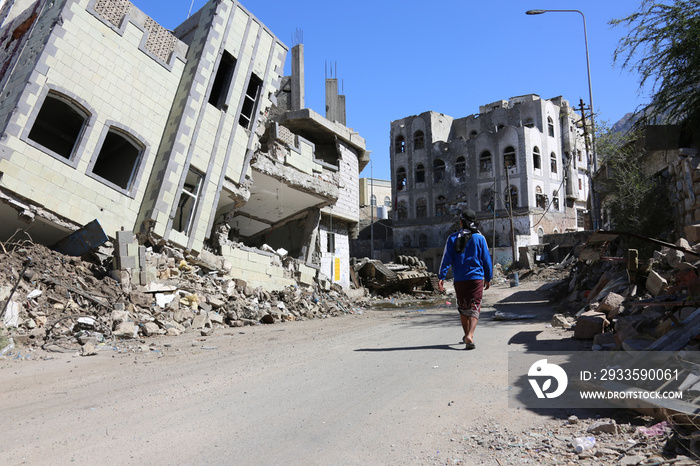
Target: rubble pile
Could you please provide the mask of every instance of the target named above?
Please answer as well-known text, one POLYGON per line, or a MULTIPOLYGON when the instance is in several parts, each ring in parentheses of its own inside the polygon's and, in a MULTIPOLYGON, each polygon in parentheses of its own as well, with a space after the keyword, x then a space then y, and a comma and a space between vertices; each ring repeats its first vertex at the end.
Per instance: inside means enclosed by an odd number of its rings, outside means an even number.
MULTIPOLYGON (((681 349, 700 350, 700 342, 695 339, 700 334, 700 280, 698 276, 700 244, 692 246, 683 238, 674 245, 680 249, 663 247, 656 251, 652 259, 639 263, 634 250, 630 250, 625 257, 611 257, 599 256, 600 260, 577 261, 559 292, 564 298, 558 305, 558 312, 552 320, 552 326, 574 328, 574 339, 593 340, 593 350, 616 350, 639 351, 647 349, 672 351, 681 349)), ((617 255, 625 256, 620 250, 617 255)))
POLYGON ((108 339, 130 339, 144 336, 177 335, 187 331, 196 331, 209 336, 217 327, 240 327, 248 325, 320 318, 357 313, 355 305, 340 289, 322 290, 317 286, 293 286, 274 292, 248 286, 243 280, 230 279, 215 271, 205 270, 196 265, 197 260, 165 247, 161 252, 147 251, 147 262, 156 266, 158 278, 144 286, 119 283, 108 275, 108 268, 97 261, 85 261, 75 257, 64 256, 41 245, 26 243, 2 247, 0 256, 0 313, 4 308, 0 328, 12 329, 12 336, 15 342, 55 349, 81 347, 108 339))
POLYGON ((666 421, 659 423, 650 418, 640 416, 619 424, 611 418, 581 419, 572 414, 568 419, 550 421, 542 425, 523 431, 512 429, 492 421, 469 429, 457 429, 451 434, 449 450, 440 452, 444 456, 449 456, 449 464, 472 464, 475 459, 497 458, 497 464, 518 464, 525 463, 554 465, 579 464, 617 464, 621 465, 656 464, 692 465, 696 463, 698 443, 689 431, 672 426, 666 421), (592 447, 577 453, 574 447, 575 439, 592 439, 592 447))

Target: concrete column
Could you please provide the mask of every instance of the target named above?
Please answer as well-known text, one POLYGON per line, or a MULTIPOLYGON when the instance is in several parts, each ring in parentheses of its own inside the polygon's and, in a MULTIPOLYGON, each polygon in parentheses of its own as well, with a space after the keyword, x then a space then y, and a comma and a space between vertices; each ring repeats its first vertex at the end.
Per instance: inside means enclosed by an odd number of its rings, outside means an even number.
POLYGON ((318 208, 310 211, 306 219, 306 223, 304 227, 303 237, 308 239, 302 248, 302 251, 306 251, 300 259, 308 263, 313 263, 313 258, 315 254, 317 254, 316 248, 319 231, 319 227, 321 218, 321 212, 318 208))
POLYGON ((292 69, 291 84, 292 89, 291 96, 291 110, 293 111, 300 110, 305 108, 305 87, 304 64, 304 44, 298 44, 292 48, 292 58, 291 65, 292 69))
POLYGON ((326 79, 326 94, 325 98, 326 104, 326 118, 331 121, 338 121, 337 114, 338 116, 338 80, 335 78, 326 79))

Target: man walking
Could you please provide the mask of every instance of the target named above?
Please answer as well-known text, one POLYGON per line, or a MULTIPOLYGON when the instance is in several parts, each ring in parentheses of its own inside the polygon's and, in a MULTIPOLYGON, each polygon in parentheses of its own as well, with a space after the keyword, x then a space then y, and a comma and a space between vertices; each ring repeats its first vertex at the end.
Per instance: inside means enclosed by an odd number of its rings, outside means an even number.
POLYGON ((489 289, 493 272, 491 259, 485 237, 479 233, 476 224, 476 215, 473 210, 467 209, 460 216, 461 230, 450 235, 447 239, 438 275, 440 291, 444 291, 444 280, 450 267, 452 267, 459 314, 464 333, 463 341, 466 345, 465 349, 470 350, 475 348, 474 337, 474 331, 480 315, 483 291, 489 289))

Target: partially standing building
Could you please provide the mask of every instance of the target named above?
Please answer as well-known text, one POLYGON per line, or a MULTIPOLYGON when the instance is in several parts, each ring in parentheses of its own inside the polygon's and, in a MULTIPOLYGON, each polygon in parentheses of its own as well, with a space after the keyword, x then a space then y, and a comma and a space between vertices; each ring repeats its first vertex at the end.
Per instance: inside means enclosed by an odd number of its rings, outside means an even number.
MULTIPOLYGON (((293 241, 284 242, 295 264, 281 267, 280 256, 259 247, 284 226, 341 202, 338 158, 326 161, 327 147, 337 148, 335 129, 314 144, 299 144, 292 156, 276 159, 261 151, 261 137, 268 131, 270 111, 280 86, 288 48, 258 19, 235 0, 211 0, 172 32, 162 27, 127 0, 9 0, 0 9, 0 235, 3 240, 21 230, 47 245, 95 219, 111 238, 120 230, 134 231, 142 245, 173 245, 196 255, 209 249, 227 259, 232 277, 245 279, 248 283, 273 288, 316 279, 322 271, 321 256, 311 252, 321 221, 308 220, 293 241)), ((355 152, 353 171, 358 174, 358 157, 364 156, 364 140, 343 126, 339 129, 355 152)), ((357 223, 357 200, 351 210, 341 214, 357 223)), ((324 276, 331 277, 329 264, 324 276)))
POLYGON ((477 213, 481 229, 496 254, 496 261, 505 264, 513 261, 513 249, 538 243, 545 234, 584 229, 587 215, 588 184, 587 173, 589 155, 582 135, 581 118, 564 98, 559 97, 547 100, 533 94, 496 102, 480 107, 479 113, 458 119, 431 111, 391 122, 391 163, 394 203, 394 240, 398 253, 420 257, 430 269, 436 270, 441 259, 445 240, 458 226, 457 213, 468 207, 477 213))

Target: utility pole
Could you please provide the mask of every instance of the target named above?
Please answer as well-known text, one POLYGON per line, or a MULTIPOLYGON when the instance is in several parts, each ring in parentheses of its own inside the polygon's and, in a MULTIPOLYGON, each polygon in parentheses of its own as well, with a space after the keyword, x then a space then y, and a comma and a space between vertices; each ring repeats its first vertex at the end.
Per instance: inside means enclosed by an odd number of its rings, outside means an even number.
POLYGON ((580 109, 583 120, 583 131, 584 141, 587 157, 587 170, 589 182, 589 195, 592 213, 591 217, 593 225, 593 229, 596 230, 600 227, 597 217, 597 211, 596 201, 593 178, 593 157, 589 149, 588 133, 587 129, 585 109, 583 100, 580 98, 580 109))
POLYGON ((370 165, 371 169, 370 174, 370 192, 371 198, 370 196, 371 214, 371 226, 370 230, 371 236, 370 259, 374 260, 374 206, 373 181, 373 163, 370 157, 370 165))
POLYGON ((508 208, 509 213, 511 234, 512 254, 513 257, 512 262, 512 267, 514 267, 517 260, 516 247, 514 230, 513 219, 513 211, 510 181, 509 178, 509 170, 512 165, 506 165, 506 176, 508 199, 508 208))

